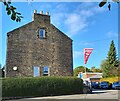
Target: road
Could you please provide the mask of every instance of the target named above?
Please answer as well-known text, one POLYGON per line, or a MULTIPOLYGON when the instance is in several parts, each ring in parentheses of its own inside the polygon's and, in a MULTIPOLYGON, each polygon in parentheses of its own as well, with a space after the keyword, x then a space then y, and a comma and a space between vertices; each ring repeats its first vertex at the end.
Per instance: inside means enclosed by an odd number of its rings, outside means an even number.
POLYGON ((69 95, 59 96, 55 96, 43 97, 29 98, 30 99, 118 99, 118 91, 120 94, 120 91, 116 90, 93 90, 93 94, 81 94, 69 95))
MULTIPOLYGON (((108 98, 108 101, 111 99, 111 101, 118 101, 118 95, 120 94, 120 90, 93 90, 93 93, 91 94, 81 94, 69 95, 55 96, 41 97, 30 98, 18 99, 14 100, 16 99, 12 100, 6 100, 9 101, 18 101, 19 100, 24 101, 28 100, 26 101, 35 101, 33 100, 42 101, 53 101, 64 100, 62 101, 66 100, 65 101, 68 99, 68 101, 72 101, 76 100, 76 101, 80 99, 83 101, 84 101, 84 99, 87 101, 86 99, 90 100, 91 98, 91 100, 95 99, 95 101, 99 100, 97 101, 104 101, 99 99, 103 99, 107 100, 108 98)), ((119 98, 120 100, 120 97, 119 98)))

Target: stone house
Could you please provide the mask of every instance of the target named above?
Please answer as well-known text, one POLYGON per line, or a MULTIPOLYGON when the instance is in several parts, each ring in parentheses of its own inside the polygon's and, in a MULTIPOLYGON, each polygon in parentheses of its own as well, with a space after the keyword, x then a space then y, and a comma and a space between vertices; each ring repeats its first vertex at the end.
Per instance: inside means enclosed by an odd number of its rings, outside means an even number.
POLYGON ((36 10, 34 10, 33 19, 33 21, 9 32, 7 34, 7 46, 6 65, 6 76, 9 77, 20 77, 45 76, 72 76, 73 74, 73 65, 72 46, 72 40, 66 35, 62 32, 50 22, 50 16, 48 12, 47 11, 45 15, 41 10, 38 14, 36 10))

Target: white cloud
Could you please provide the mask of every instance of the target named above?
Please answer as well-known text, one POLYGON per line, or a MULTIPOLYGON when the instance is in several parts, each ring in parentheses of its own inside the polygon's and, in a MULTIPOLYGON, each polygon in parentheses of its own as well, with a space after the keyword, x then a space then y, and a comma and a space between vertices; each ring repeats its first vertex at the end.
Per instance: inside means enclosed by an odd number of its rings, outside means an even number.
POLYGON ((61 3, 63 4, 58 4, 56 7, 57 11, 64 11, 62 12, 66 11, 67 13, 68 9, 65 4, 61 3))
POLYGON ((79 42, 78 44, 84 46, 89 46, 93 45, 93 43, 87 42, 81 41, 83 42, 79 42))
POLYGON ((79 31, 83 30, 86 26, 87 27, 88 24, 87 23, 85 19, 83 18, 78 14, 70 14, 68 18, 67 16, 67 19, 65 21, 65 25, 67 26, 68 30, 67 34, 71 36, 79 33, 79 31))
POLYGON ((92 11, 90 10, 83 10, 79 13, 82 13, 80 14, 86 18, 91 16, 94 15, 92 11))
MULTIPOLYGON (((88 2, 84 3, 80 3, 82 4, 78 5, 78 9, 87 9, 93 7, 94 5, 94 3, 92 2, 86 3, 88 2)), ((79 11, 81 10, 77 10, 79 11)))
POLYGON ((57 13, 55 12, 52 16, 52 23, 58 26, 58 27, 62 25, 63 24, 65 23, 63 22, 66 16, 66 13, 62 13, 62 12, 57 13))
POLYGON ((98 7, 93 7, 91 10, 95 13, 93 14, 97 14, 107 11, 104 7, 102 8, 101 8, 97 6, 98 7))
POLYGON ((108 32, 107 33, 107 37, 109 38, 113 38, 118 37, 118 33, 115 33, 111 31, 110 31, 108 32))
MULTIPOLYGON (((57 8, 56 12, 54 9, 54 12, 52 16, 55 19, 52 19, 53 24, 57 25, 60 29, 61 25, 64 25, 66 29, 64 30, 66 31, 63 30, 67 35, 71 37, 72 36, 79 34, 83 31, 87 29, 89 25, 90 27, 92 24, 90 23, 94 22, 93 20, 89 20, 91 17, 96 15, 97 14, 104 12, 106 10, 103 8, 99 8, 96 4, 92 3, 78 3, 80 4, 76 5, 75 9, 72 9, 71 12, 69 8, 69 11, 67 7, 69 5, 65 4, 67 5, 63 4, 60 4, 56 6, 56 10, 57 8)), ((73 4, 72 6, 74 6, 73 4)))

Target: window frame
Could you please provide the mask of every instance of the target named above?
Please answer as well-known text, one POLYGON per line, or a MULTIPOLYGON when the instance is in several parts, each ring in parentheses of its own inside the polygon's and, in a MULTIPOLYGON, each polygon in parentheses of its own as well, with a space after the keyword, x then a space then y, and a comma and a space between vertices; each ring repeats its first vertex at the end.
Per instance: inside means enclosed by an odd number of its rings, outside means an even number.
POLYGON ((34 66, 33 69, 33 77, 39 77, 40 75, 40 67, 38 66, 34 66))
POLYGON ((44 76, 48 76, 49 74, 49 67, 48 66, 44 66, 43 69, 43 74, 44 76), (46 71, 47 68, 47 73, 46 71), (45 68, 46 68, 46 69, 45 70, 45 68))
POLYGON ((39 38, 41 39, 45 39, 46 37, 46 32, 45 28, 39 28, 38 35, 39 33, 39 38))

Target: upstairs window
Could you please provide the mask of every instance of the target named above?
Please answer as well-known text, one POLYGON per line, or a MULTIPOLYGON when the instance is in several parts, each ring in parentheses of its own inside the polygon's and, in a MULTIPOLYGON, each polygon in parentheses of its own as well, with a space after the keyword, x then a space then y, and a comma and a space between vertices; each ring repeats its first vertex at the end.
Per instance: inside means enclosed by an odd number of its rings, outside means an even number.
POLYGON ((41 38, 41 39, 46 37, 45 34, 45 29, 40 29, 39 32, 39 38, 41 38))

